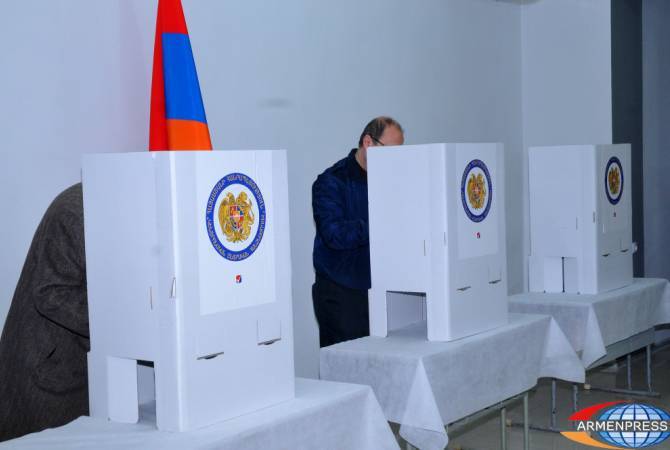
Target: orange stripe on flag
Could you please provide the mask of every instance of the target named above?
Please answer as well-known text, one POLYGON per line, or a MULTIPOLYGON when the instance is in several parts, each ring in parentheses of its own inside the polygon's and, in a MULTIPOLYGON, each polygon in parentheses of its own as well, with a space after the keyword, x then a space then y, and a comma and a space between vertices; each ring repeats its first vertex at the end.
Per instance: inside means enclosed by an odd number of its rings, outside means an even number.
POLYGON ((201 122, 189 120, 167 119, 167 130, 169 146, 169 150, 211 150, 212 148, 209 132, 207 124, 201 122))

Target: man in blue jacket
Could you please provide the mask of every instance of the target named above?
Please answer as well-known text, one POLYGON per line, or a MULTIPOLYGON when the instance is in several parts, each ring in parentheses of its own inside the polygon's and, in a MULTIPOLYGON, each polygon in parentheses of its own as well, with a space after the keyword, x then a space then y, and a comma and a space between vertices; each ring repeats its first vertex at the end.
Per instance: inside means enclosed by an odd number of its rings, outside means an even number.
POLYGON ((368 226, 367 149, 372 146, 402 145, 404 141, 403 130, 399 123, 390 117, 378 117, 369 122, 361 134, 357 148, 351 150, 348 156, 339 161, 319 175, 312 188, 312 204, 316 230, 313 254, 313 262, 317 278, 312 288, 314 308, 319 327, 321 347, 369 335, 368 290, 371 286, 368 226))

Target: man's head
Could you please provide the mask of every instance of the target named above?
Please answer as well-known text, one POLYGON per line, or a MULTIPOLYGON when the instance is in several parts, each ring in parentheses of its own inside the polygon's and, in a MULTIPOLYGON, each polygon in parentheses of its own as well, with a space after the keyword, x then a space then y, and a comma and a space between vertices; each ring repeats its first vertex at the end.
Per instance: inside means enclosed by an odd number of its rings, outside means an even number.
POLYGON ((389 117, 382 116, 374 119, 368 123, 360 136, 358 150, 356 153, 356 159, 363 169, 367 170, 367 149, 371 146, 381 146, 402 145, 404 142, 404 132, 400 124, 395 120, 389 117))

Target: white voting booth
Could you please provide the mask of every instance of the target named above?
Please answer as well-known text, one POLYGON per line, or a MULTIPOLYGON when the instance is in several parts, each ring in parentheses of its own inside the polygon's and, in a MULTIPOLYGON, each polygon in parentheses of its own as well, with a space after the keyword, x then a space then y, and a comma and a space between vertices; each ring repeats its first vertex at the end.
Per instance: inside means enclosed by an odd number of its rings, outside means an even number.
POLYGON ((529 149, 531 248, 529 263, 529 287, 531 292, 561 292, 594 294, 632 284, 632 233, 630 144, 612 145, 583 145, 535 147, 529 149))
POLYGON ((370 247, 372 287, 370 294, 370 330, 372 336, 386 336, 388 331, 423 319, 427 319, 427 336, 429 340, 448 341, 481 332, 507 323, 507 303, 504 172, 503 149, 502 144, 429 144, 400 146, 370 147, 367 155, 370 247))
POLYGON ((123 422, 138 421, 137 360, 154 362, 157 427, 162 430, 181 431, 197 428, 288 400, 294 397, 294 385, 290 253, 286 156, 284 151, 192 151, 86 155, 83 162, 86 255, 91 346, 89 357, 90 415, 123 422))

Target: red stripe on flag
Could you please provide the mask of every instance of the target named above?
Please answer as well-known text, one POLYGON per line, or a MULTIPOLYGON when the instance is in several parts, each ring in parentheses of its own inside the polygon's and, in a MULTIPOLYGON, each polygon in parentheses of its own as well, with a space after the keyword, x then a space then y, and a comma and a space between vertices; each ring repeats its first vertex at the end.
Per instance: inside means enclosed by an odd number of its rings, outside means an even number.
POLYGON ((165 93, 163 70, 162 45, 162 31, 161 33, 163 18, 160 0, 157 15, 152 79, 150 117, 150 125, 149 150, 169 150, 166 118, 165 93))
POLYGON ((181 0, 159 0, 159 14, 162 14, 162 25, 161 32, 166 33, 179 33, 188 34, 187 28, 182 6, 181 0))

